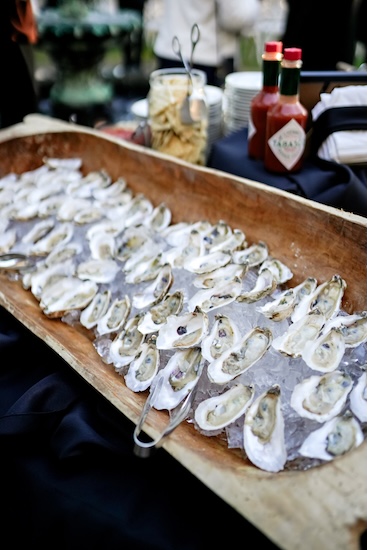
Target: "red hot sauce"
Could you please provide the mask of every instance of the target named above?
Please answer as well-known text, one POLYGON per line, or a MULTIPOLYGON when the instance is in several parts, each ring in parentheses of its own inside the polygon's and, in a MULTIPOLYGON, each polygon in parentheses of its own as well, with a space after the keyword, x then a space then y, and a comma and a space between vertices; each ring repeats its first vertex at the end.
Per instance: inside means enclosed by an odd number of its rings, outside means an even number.
POLYGON ((279 93, 279 81, 280 62, 283 56, 282 52, 283 44, 279 41, 265 42, 264 51, 262 55, 263 81, 262 89, 253 97, 251 102, 248 129, 248 154, 250 158, 257 159, 263 159, 265 152, 266 124, 267 110, 278 101, 279 93))
POLYGON ((285 48, 281 64, 280 83, 280 92, 278 102, 268 110, 266 128, 266 141, 264 163, 267 170, 272 172, 283 173, 296 172, 302 167, 306 143, 306 130, 308 119, 308 110, 299 102, 299 91, 300 71, 302 64, 302 50, 298 48, 285 48))

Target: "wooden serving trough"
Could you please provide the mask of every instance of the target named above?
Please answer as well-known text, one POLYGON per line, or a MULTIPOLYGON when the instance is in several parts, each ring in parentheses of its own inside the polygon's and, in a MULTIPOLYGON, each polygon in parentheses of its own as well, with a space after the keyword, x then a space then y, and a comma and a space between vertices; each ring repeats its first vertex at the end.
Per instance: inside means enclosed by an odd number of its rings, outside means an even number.
MULTIPOLYGON (((321 282, 338 273, 348 284, 342 307, 350 313, 367 309, 367 219, 294 196, 259 183, 232 176, 223 172, 191 165, 89 129, 33 114, 22 123, 0 132, 0 177, 12 171, 19 173, 41 166, 43 157, 82 157, 85 173, 104 168, 114 179, 123 175, 135 193, 142 192, 156 205, 164 201, 173 213, 172 222, 207 220, 214 223, 221 219, 244 231, 248 242, 266 241, 271 253, 289 266, 293 272, 292 287, 308 276, 314 276, 321 282)), ((274 474, 260 470, 245 460, 239 450, 231 449, 217 437, 204 437, 191 424, 183 422, 165 441, 164 448, 186 468, 284 550, 358 550, 360 534, 367 528, 367 442, 343 457, 306 471, 284 471, 274 474)), ((35 298, 18 283, 0 274, 0 304, 51 347, 74 369, 132 422, 137 423, 147 396, 132 392, 125 386, 123 378, 101 360, 92 345, 93 335, 87 331, 44 316, 35 298)), ((167 424, 167 412, 151 410, 145 430, 154 439, 167 424)))

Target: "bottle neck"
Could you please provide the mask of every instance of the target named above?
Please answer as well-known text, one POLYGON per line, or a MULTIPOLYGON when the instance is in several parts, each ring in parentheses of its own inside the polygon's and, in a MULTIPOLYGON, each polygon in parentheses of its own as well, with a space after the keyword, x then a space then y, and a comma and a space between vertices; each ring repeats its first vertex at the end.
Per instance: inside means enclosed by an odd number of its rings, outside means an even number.
POLYGON ((264 59, 263 62, 263 87, 278 87, 279 75, 280 67, 280 63, 279 59, 274 59, 270 60, 264 59))
POLYGON ((286 96, 299 96, 299 90, 300 74, 302 62, 300 60, 294 61, 283 60, 281 68, 280 85, 280 94, 286 96))

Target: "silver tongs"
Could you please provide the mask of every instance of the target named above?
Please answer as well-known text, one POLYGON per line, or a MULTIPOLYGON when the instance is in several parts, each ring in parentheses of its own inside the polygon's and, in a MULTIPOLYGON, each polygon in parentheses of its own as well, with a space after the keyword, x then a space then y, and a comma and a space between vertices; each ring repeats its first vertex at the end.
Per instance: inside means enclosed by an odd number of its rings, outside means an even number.
POLYGON ((193 64, 193 54, 200 37, 200 31, 198 26, 195 22, 191 29, 191 48, 190 63, 183 56, 180 42, 177 36, 174 36, 172 42, 172 47, 174 52, 180 59, 186 71, 188 78, 188 85, 187 94, 182 104, 181 111, 181 120, 183 124, 192 124, 199 121, 206 116, 207 110, 206 102, 202 90, 196 90, 192 74, 193 64))
POLYGON ((160 391, 164 380, 163 376, 160 376, 154 388, 149 395, 143 408, 141 415, 133 433, 134 443, 134 455, 145 458, 149 456, 154 448, 159 448, 162 444, 165 438, 172 433, 177 426, 186 418, 190 410, 195 393, 195 386, 187 395, 179 405, 172 410, 168 424, 157 438, 149 442, 143 441, 139 438, 142 428, 151 409, 154 405, 154 400, 160 391))
POLYGON ((35 267, 36 263, 36 258, 19 253, 8 253, 6 254, 0 254, 0 271, 27 271, 31 270, 35 267))

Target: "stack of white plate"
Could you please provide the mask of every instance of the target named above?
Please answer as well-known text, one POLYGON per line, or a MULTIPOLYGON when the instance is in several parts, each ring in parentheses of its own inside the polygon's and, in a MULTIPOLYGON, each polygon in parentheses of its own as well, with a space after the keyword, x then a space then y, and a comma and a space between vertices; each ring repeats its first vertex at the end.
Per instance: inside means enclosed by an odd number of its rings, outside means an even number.
POLYGON ((231 73, 225 77, 223 104, 223 133, 227 135, 248 126, 250 111, 250 104, 252 99, 262 87, 262 71, 256 71, 254 72, 248 71, 231 73))
MULTIPOLYGON (((208 108, 208 113, 209 117, 208 124, 208 149, 210 148, 213 142, 222 136, 222 106, 223 92, 222 88, 216 86, 206 85, 205 88, 205 92, 208 108)), ((145 120, 149 117, 148 108, 148 99, 144 98, 137 101, 132 104, 130 110, 135 120, 140 121, 145 120)))
POLYGON ((214 142, 222 136, 222 109, 223 91, 220 87, 209 85, 205 85, 205 92, 208 108, 208 152, 214 142))

